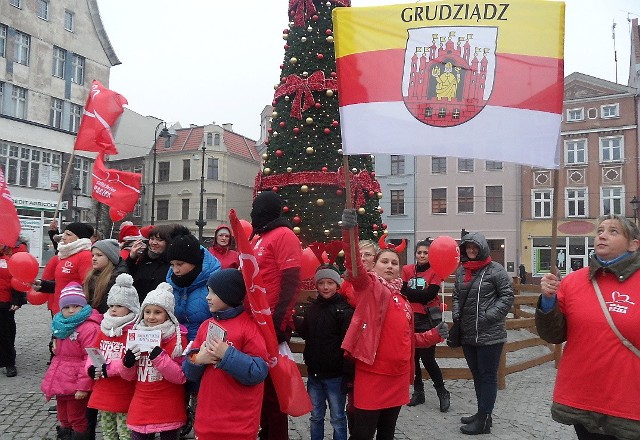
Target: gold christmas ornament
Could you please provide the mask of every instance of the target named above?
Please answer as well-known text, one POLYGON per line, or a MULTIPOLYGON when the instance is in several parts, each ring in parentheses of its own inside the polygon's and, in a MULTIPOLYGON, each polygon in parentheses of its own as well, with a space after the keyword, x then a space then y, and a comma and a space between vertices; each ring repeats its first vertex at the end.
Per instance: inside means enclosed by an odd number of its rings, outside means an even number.
POLYGON ((283 40, 287 40, 288 38, 288 34, 283 34, 282 36, 283 40))
POLYGON ((373 231, 372 234, 377 237, 378 235, 378 231, 373 231))
POLYGON ((334 40, 333 35, 332 37, 331 35, 327 37, 326 40, 329 43, 333 43, 334 40))
POLYGON ((309 187, 306 185, 302 185, 300 189, 302 191, 300 192, 307 193, 309 191, 309 187))
POLYGON ((289 173, 291 173, 293 171, 292 167, 287 167, 286 171, 289 173))
POLYGON ((278 132, 276 131, 275 130, 272 134, 273 137, 277 137, 278 136, 278 132))
POLYGON ((300 227, 297 226, 293 228, 293 232, 297 235, 299 235, 301 231, 300 227))
POLYGON ((329 236, 330 235, 330 231, 329 229, 325 229, 324 232, 325 236, 329 236))
POLYGON ((325 201, 321 198, 320 198, 316 200, 316 205, 319 206, 323 206, 325 203, 325 201))
POLYGON ((379 213, 382 213, 383 212, 383 208, 379 206, 377 209, 379 213))
POLYGON ((271 169, 267 167, 266 169, 265 167, 263 172, 265 175, 269 175, 270 174, 272 170, 271 169))
POLYGON ((280 85, 278 82, 277 84, 276 84, 273 86, 274 90, 277 90, 280 85))
POLYGON ((338 256, 340 257, 344 257, 345 254, 343 250, 341 250, 338 252, 338 256))
POLYGON ((382 192, 378 192, 377 195, 378 199, 382 199, 383 198, 383 194, 382 192))
POLYGON ((303 71, 302 75, 304 76, 302 77, 308 77, 308 73, 307 71, 303 71))
POLYGON ((268 158, 268 154, 267 153, 263 153, 262 155, 262 159, 265 160, 269 159, 268 158))
POLYGON ((307 117, 305 121, 307 125, 309 125, 313 124, 314 121, 313 118, 309 117, 307 117))
POLYGON ((365 210, 363 207, 359 207, 361 208, 358 208, 357 212, 359 213, 357 214, 364 215, 366 211, 365 210))
POLYGON ((307 30, 308 32, 312 32, 313 30, 314 29, 310 26, 308 26, 307 30))
POLYGON ((334 94, 333 90, 330 89, 326 91, 326 96, 328 97, 332 97, 334 94))
POLYGON ((295 65, 298 61, 299 60, 295 57, 293 57, 290 59, 290 63, 295 65))
POLYGON ((340 148, 339 150, 338 148, 338 154, 342 154, 343 152, 344 151, 340 148))
POLYGON ((306 148, 306 153, 309 154, 313 154, 315 151, 313 147, 310 146, 306 148))
POLYGON ((304 43, 307 41, 307 38, 303 36, 302 38, 301 36, 301 42, 304 43))
POLYGON ((272 117, 275 118, 277 118, 278 114, 278 113, 277 111, 273 111, 272 113, 272 117))
POLYGON ((353 167, 351 171, 354 173, 357 173, 358 172, 357 168, 354 167, 354 169, 353 167))

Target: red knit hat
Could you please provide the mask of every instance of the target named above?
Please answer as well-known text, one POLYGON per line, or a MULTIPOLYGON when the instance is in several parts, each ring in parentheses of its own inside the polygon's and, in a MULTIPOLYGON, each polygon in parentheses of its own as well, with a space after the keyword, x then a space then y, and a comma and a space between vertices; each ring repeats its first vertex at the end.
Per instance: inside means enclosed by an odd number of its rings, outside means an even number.
POLYGON ((144 238, 141 233, 139 229, 134 225, 128 225, 120 228, 119 236, 118 240, 120 243, 129 241, 133 241, 144 238))

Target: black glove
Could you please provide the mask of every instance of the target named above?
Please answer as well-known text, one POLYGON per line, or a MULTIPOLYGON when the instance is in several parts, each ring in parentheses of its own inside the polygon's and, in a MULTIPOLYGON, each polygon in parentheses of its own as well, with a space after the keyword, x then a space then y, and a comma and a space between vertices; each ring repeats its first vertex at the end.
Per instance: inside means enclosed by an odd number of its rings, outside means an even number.
POLYGON ((88 367, 87 372, 88 376, 92 379, 95 379, 95 373, 96 369, 94 365, 92 365, 88 367))
POLYGON ((137 359, 136 358, 136 354, 130 349, 128 349, 125 354, 124 358, 123 359, 123 364, 126 368, 130 368, 133 367, 137 359))
POLYGON ((443 321, 436 326, 436 328, 441 338, 445 339, 446 340, 448 338, 449 334, 449 329, 447 324, 443 321))
POLYGON ((150 360, 154 360, 156 358, 161 354, 163 350, 162 349, 160 346, 155 346, 151 352, 150 351, 149 358, 150 360))
POLYGON ((102 364, 102 372, 103 378, 108 378, 107 369, 107 364, 102 364))
POLYGON ((357 227, 357 214, 355 209, 344 209, 342 216, 342 225, 343 229, 352 229, 357 227))
POLYGON ((353 377, 351 376, 343 376, 341 384, 341 392, 344 394, 348 394, 352 392, 353 392, 353 388, 354 386, 353 381, 353 377))

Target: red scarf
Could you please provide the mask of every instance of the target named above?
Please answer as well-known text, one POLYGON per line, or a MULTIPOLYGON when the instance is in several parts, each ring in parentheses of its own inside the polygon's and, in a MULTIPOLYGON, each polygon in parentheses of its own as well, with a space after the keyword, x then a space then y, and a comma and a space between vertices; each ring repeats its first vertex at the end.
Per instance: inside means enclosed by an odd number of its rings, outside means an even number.
POLYGON ((468 282, 472 280, 474 272, 487 265, 492 261, 490 256, 483 260, 474 260, 461 263, 465 270, 464 282, 468 282))

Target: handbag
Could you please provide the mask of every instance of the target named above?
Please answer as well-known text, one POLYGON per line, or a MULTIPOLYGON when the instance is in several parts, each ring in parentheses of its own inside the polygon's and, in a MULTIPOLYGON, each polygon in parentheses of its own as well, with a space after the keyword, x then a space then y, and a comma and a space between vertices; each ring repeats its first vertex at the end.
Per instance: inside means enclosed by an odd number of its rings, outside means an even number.
POLYGON ((471 281, 468 288, 465 296, 459 308, 460 312, 459 320, 453 322, 452 326, 449 330, 449 335, 446 342, 449 347, 456 348, 462 346, 462 333, 461 328, 462 312, 467 299, 469 293, 475 281, 480 274, 484 275, 486 268, 481 272, 477 272, 473 279, 471 281))
POLYGON ((608 309, 605 301, 603 297, 597 281, 593 277, 592 283, 598 298, 599 302, 604 314, 607 321, 612 330, 620 340, 622 344, 635 354, 636 356, 640 358, 640 350, 636 347, 627 339, 623 336, 615 325, 608 309))

